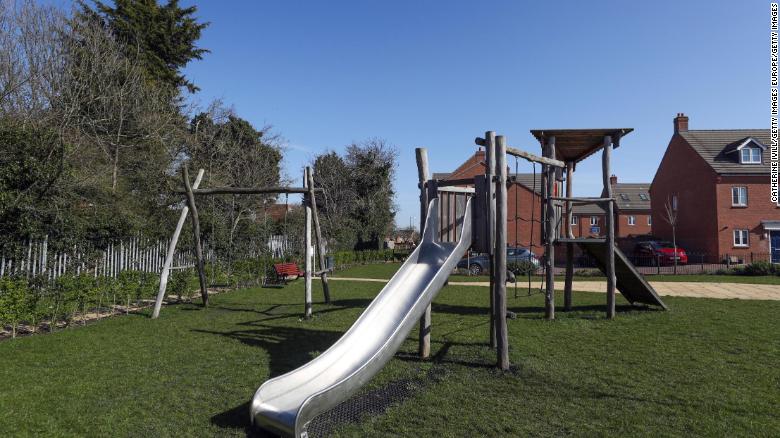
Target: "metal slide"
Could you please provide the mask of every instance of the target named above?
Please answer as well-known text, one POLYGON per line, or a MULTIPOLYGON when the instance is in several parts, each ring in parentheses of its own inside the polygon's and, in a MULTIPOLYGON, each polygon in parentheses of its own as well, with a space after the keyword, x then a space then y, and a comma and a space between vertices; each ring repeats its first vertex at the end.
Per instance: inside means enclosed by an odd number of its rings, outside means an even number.
POLYGON ((417 323, 471 244, 472 223, 470 201, 466 205, 460 234, 456 243, 437 242, 438 226, 438 197, 429 203, 423 239, 420 244, 347 332, 326 351, 302 367, 267 381, 256 391, 251 404, 251 420, 254 425, 283 435, 306 438, 308 424, 316 416, 334 407, 354 393, 374 376, 389 361, 417 323))

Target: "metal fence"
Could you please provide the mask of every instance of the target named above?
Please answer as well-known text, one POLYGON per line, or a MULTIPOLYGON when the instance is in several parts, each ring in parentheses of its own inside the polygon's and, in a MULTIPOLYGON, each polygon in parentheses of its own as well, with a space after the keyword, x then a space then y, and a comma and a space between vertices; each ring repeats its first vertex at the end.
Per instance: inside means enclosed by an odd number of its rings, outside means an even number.
MULTIPOLYGON (((708 253, 696 253, 686 252, 687 260, 679 260, 675 263, 674 259, 657 256, 651 256, 626 254, 627 258, 633 263, 639 272, 645 275, 671 275, 680 274, 684 275, 697 274, 738 273, 756 263, 770 264, 773 260, 771 253, 765 252, 753 252, 737 254, 724 254, 716 255, 708 253)), ((586 253, 579 253, 574 257, 575 270, 597 270, 598 266, 594 258, 586 253)), ((565 269, 563 261, 559 259, 556 263, 555 270, 556 274, 564 273, 565 269)))

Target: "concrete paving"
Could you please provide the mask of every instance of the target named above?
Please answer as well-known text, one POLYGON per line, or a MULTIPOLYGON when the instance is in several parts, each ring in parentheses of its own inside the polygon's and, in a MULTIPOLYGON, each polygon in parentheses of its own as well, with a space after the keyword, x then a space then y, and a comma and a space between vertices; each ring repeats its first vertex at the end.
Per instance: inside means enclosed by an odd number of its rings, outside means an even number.
MULTIPOLYGON (((705 298, 724 299, 762 300, 780 300, 780 285, 702 282, 658 282, 650 281, 651 286, 662 296, 671 296, 705 298)), ((606 281, 573 281, 573 290, 580 292, 591 292, 606 293, 606 281)), ((335 281, 357 281, 385 283, 389 280, 383 279, 344 277, 328 277, 335 281)), ((450 281, 449 285, 465 286, 488 287, 489 282, 468 282, 450 281)), ((538 281, 531 281, 531 287, 538 289, 542 284, 538 281)), ((518 284, 518 288, 527 288, 528 283, 522 281, 518 284)), ((563 289, 563 282, 557 282, 556 289, 563 289)), ((508 284, 508 288, 514 288, 514 284, 508 284)))

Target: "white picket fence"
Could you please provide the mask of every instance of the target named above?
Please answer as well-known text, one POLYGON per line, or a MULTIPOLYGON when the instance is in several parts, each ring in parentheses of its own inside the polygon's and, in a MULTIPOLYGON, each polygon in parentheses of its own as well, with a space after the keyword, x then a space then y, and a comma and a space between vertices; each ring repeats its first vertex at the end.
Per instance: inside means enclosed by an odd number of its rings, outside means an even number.
MULTIPOLYGON (((0 276, 23 276, 27 278, 42 276, 52 281, 67 273, 75 274, 90 273, 96 277, 116 277, 122 272, 127 270, 160 273, 169 241, 162 240, 152 241, 139 237, 110 244, 104 249, 97 249, 87 244, 73 245, 70 250, 54 250, 50 248, 48 236, 41 240, 29 239, 16 254, 0 254, 0 276)), ((173 265, 180 267, 194 266, 194 256, 191 250, 176 252, 173 265)))
MULTIPOLYGON (((67 273, 77 274, 90 273, 96 277, 116 277, 123 271, 133 271, 161 273, 169 241, 165 240, 152 241, 139 237, 110 244, 104 249, 98 249, 89 244, 77 244, 72 246, 70 250, 54 250, 50 248, 48 236, 41 239, 30 239, 17 247, 23 248, 14 254, 0 253, 0 277, 9 276, 22 276, 28 278, 42 276, 52 281, 67 273)), ((273 258, 282 258, 296 250, 300 240, 283 235, 274 235, 269 237, 266 245, 273 258)), ((188 249, 181 250, 177 248, 172 265, 173 269, 191 268, 195 266, 195 253, 188 249)), ((216 260, 216 254, 205 241, 204 252, 206 263, 216 260)), ((252 256, 260 256, 253 251, 252 256)))

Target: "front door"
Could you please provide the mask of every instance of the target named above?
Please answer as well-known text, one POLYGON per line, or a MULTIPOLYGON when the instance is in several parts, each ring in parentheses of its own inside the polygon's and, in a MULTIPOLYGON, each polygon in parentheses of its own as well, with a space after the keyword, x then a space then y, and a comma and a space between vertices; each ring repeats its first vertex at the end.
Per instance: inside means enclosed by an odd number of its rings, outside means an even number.
POLYGON ((780 263, 780 230, 774 230, 770 232, 770 243, 771 259, 772 263, 780 263))

